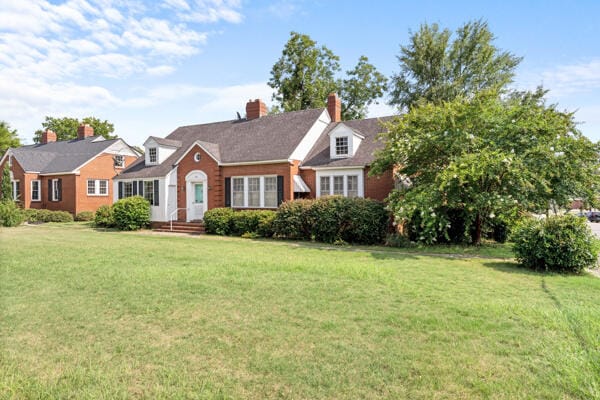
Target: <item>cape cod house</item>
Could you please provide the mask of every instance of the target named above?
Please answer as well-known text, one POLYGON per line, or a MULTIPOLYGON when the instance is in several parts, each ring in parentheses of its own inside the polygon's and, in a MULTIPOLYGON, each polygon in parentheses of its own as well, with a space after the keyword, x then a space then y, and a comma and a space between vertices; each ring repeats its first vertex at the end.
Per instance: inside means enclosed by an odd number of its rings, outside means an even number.
POLYGON ((114 181, 114 193, 115 199, 141 194, 151 202, 152 220, 156 222, 201 220, 206 210, 218 207, 231 207, 237 209, 275 209, 283 201, 299 198, 313 198, 328 195, 336 195, 366 197, 382 200, 389 194, 394 184, 391 170, 380 177, 369 177, 368 173, 374 151, 383 145, 376 138, 383 128, 380 122, 389 118, 341 121, 341 103, 336 94, 330 94, 326 108, 267 115, 267 106, 260 100, 249 101, 246 106, 246 118, 205 124, 179 127, 165 138, 149 137, 144 144, 145 156, 123 171, 114 181))
POLYGON ((67 211, 74 214, 84 211, 94 211, 102 205, 109 205, 113 203, 112 178, 138 159, 139 153, 120 139, 107 140, 101 136, 94 136, 94 129, 88 125, 79 125, 77 139, 56 142, 56 134, 49 129, 42 133, 41 143, 8 149, 0 161, 0 168, 9 163, 12 188, 12 197, 25 208, 30 208, 67 211))

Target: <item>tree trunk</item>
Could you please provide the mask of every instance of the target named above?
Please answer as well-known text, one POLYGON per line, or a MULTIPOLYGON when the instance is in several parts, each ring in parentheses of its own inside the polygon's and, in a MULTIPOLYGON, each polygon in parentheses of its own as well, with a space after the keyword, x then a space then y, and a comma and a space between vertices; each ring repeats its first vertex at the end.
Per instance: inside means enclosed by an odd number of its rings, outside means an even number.
POLYGON ((479 212, 476 216, 475 225, 475 231, 473 235, 473 242, 476 246, 481 244, 482 226, 482 221, 479 212))

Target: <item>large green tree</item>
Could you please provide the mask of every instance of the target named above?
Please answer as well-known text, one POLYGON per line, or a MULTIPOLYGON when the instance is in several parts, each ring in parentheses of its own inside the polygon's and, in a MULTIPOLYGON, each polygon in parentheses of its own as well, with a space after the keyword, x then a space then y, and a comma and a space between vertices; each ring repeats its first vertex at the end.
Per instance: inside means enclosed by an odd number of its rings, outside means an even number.
POLYGON ((480 242, 483 228, 501 221, 509 221, 526 211, 545 212, 553 204, 565 207, 573 197, 582 198, 590 204, 595 204, 600 182, 598 173, 600 146, 583 136, 576 126, 572 113, 561 111, 554 105, 545 104, 543 89, 532 92, 521 92, 502 96, 495 90, 481 92, 469 98, 459 97, 451 101, 438 103, 419 101, 405 114, 390 125, 385 149, 380 152, 372 170, 376 174, 395 166, 398 175, 410 179, 411 184, 394 191, 389 198, 390 206, 399 222, 415 224, 414 230, 418 232, 416 239, 430 244, 442 238, 453 240, 470 240, 476 244, 480 242))
POLYGON ((0 158, 7 149, 13 147, 17 147, 21 145, 20 140, 15 129, 11 129, 8 123, 4 121, 0 121, 0 158))
POLYGON ((5 201, 13 200, 12 193, 12 183, 10 179, 10 168, 8 162, 5 162, 2 170, 2 174, 0 178, 1 182, 0 183, 0 202, 5 201))
POLYGON ((41 140, 42 134, 47 128, 55 132, 57 136, 57 140, 67 140, 77 138, 77 131, 78 127, 81 123, 88 124, 94 128, 94 136, 102 136, 108 139, 114 139, 116 136, 112 134, 114 131, 114 125, 106 120, 103 121, 95 117, 86 117, 81 120, 76 118, 66 117, 59 118, 46 116, 44 122, 42 122, 42 129, 35 131, 33 141, 38 144, 41 140))
POLYGON ((361 56, 355 68, 347 72, 344 80, 338 77, 341 70, 338 56, 325 46, 320 46, 307 35, 295 32, 291 32, 289 40, 285 45, 280 58, 272 67, 269 84, 275 91, 272 99, 277 101, 273 111, 295 111, 307 109, 325 107, 328 94, 334 92, 340 94, 342 101, 342 119, 365 118, 367 111, 367 107, 383 95, 386 90, 387 79, 369 62, 367 57, 361 56))
POLYGON ((481 90, 505 88, 512 80, 516 67, 522 59, 510 53, 499 49, 494 44, 495 38, 486 22, 479 20, 467 22, 457 29, 454 35, 447 29, 440 30, 437 24, 423 24, 417 32, 411 34, 409 45, 401 46, 399 57, 400 71, 391 78, 390 103, 405 109, 409 108, 419 99, 434 102, 448 101, 458 96, 472 96, 481 90))

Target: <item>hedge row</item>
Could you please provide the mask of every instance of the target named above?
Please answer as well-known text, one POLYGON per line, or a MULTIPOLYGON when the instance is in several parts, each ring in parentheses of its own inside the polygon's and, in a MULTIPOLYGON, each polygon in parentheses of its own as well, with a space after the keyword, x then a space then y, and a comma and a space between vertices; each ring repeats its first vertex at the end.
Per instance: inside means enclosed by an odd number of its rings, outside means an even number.
POLYGON ((251 210, 235 211, 229 208, 215 208, 205 212, 203 221, 205 226, 206 232, 219 235, 246 236, 272 237, 274 232, 272 227, 276 212, 267 210, 251 210))
POLYGON ((0 226, 10 227, 17 226, 26 221, 31 223, 42 222, 71 222, 74 220, 72 215, 68 212, 64 211, 54 211, 42 209, 22 209, 13 201, 2 201, 0 204, 0 226))
POLYGON ((137 230, 149 226, 151 213, 149 202, 144 198, 140 196, 134 196, 119 200, 111 206, 106 205, 99 207, 94 216, 94 221, 97 226, 110 228, 114 227, 121 230, 137 230))
POLYGON ((251 210, 235 211, 229 208, 218 208, 206 211, 204 215, 205 232, 219 235, 275 237, 299 240, 312 240, 330 243, 342 242, 366 244, 373 244, 382 243, 388 230, 389 215, 382 203, 371 199, 355 198, 346 198, 338 196, 334 196, 313 200, 298 200, 285 202, 275 211, 261 211, 251 210))

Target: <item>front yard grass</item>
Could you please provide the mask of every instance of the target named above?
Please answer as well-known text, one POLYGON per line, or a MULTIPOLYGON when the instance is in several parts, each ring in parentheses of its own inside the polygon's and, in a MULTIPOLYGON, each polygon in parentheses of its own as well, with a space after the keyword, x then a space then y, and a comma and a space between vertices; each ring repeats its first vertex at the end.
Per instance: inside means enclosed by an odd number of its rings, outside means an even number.
POLYGON ((312 245, 203 236, 192 237, 96 231, 85 224, 49 224, 0 230, 0 398, 45 399, 196 398, 336 398, 487 398, 504 399, 527 398, 600 398, 600 279, 589 276, 542 275, 520 269, 510 260, 486 258, 454 258, 426 256, 413 249, 408 252, 345 248, 332 250, 312 245))

